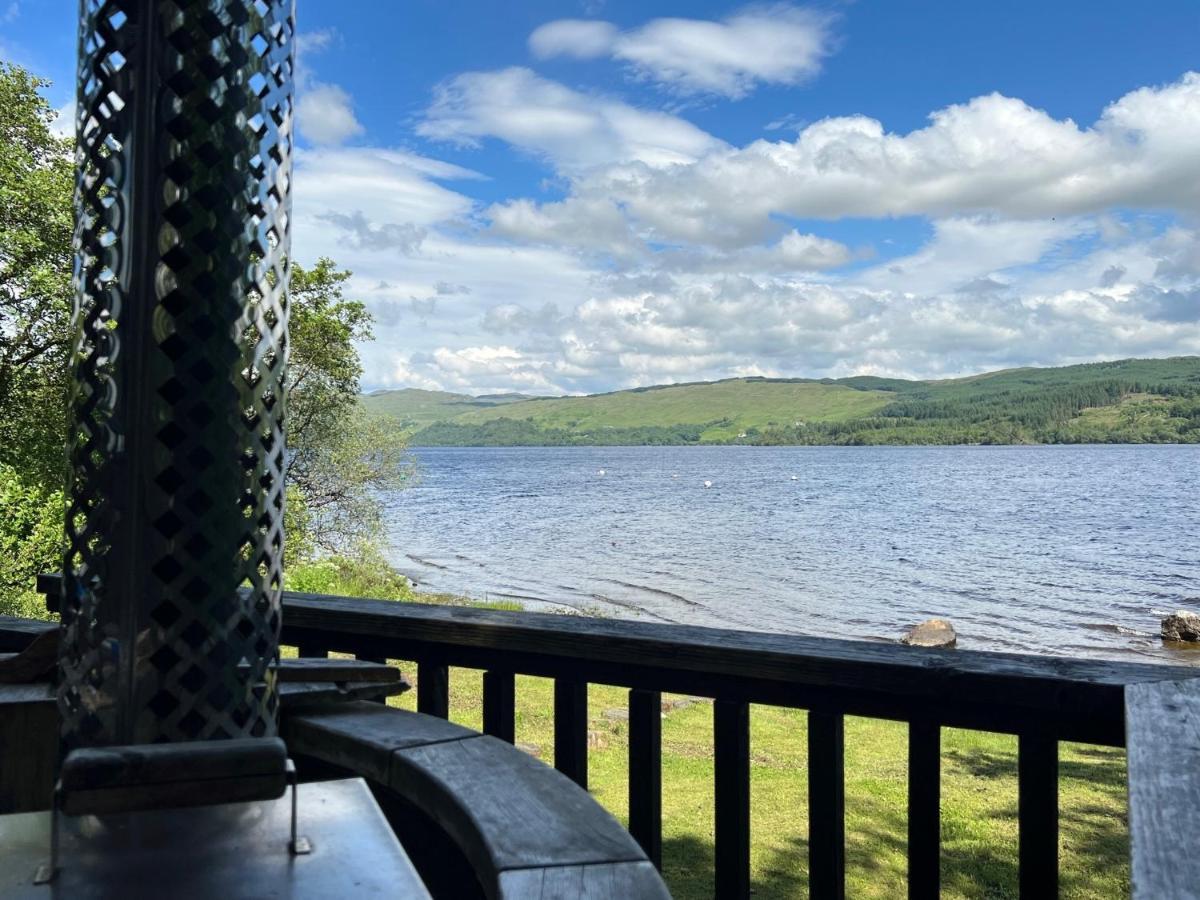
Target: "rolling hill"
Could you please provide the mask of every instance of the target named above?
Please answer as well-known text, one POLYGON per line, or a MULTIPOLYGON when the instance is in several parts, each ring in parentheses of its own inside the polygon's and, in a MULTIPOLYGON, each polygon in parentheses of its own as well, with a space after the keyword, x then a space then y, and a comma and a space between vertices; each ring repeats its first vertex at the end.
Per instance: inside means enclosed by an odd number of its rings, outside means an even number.
POLYGON ((411 389, 376 392, 363 397, 366 408, 391 417, 411 434, 414 445, 527 445, 749 443, 756 444, 886 444, 1184 442, 1200 441, 1200 356, 1156 360, 1124 360, 1064 367, 1011 369, 952 380, 913 381, 862 376, 823 380, 750 378, 648 387, 580 397, 532 398, 515 394, 473 396, 411 389))

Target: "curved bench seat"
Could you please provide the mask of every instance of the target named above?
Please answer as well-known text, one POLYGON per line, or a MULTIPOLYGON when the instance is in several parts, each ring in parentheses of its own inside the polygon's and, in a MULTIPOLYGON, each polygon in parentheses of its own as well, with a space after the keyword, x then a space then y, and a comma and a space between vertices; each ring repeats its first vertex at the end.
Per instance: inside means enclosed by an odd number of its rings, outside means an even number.
POLYGON ((436 822, 465 854, 487 896, 497 898, 663 898, 670 897, 661 878, 629 833, 584 790, 560 773, 505 742, 437 718, 365 702, 352 702, 283 717, 282 730, 289 750, 349 769, 387 787, 436 822))

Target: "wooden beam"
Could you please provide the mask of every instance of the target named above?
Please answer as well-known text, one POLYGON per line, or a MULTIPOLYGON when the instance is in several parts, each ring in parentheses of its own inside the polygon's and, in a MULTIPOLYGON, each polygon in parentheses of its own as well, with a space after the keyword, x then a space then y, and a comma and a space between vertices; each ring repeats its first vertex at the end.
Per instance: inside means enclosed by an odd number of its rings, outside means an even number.
POLYGON ((1058 891, 1058 743, 1051 739, 1021 735, 1018 740, 1018 778, 1019 878, 1020 897, 1025 898, 1055 897, 1058 891))
POLYGON ((484 733, 494 736, 511 744, 515 743, 515 675, 510 671, 490 670, 483 673, 482 679, 483 697, 483 729, 484 733))
POLYGON ((1134 900, 1195 896, 1200 882, 1200 857, 1195 844, 1200 831, 1200 682, 1191 680, 1132 686, 1126 690, 1127 749, 1132 893, 1134 900))
POLYGON ((845 812, 844 789, 844 721, 841 715, 812 711, 808 717, 809 810, 809 852, 810 896, 840 900, 845 894, 845 812))
POLYGON ((555 679, 554 692, 554 767, 586 790, 588 783, 588 742, 587 738, 588 708, 587 683, 569 678, 555 679))
POLYGON ((1196 670, 1165 666, 905 647, 879 642, 845 641, 820 638, 547 614, 387 603, 286 593, 284 637, 293 643, 312 635, 360 646, 373 641, 396 658, 418 658, 436 651, 450 664, 481 668, 508 668, 530 674, 713 697, 738 695, 755 702, 903 720, 931 714, 949 726, 1048 736, 1115 746, 1124 744, 1124 684, 1196 676, 1196 670))
POLYGON ((427 661, 419 661, 417 674, 418 712, 448 720, 449 712, 449 681, 448 666, 442 663, 427 661))
POLYGON ((662 827, 661 692, 635 689, 629 692, 629 829, 656 868, 662 869, 662 827))
POLYGON ((745 900, 750 897, 750 742, 749 705, 739 701, 717 700, 714 705, 715 841, 715 897, 745 900))
POLYGON ((940 884, 940 727, 934 720, 922 719, 909 724, 908 797, 908 895, 911 900, 922 900, 939 897, 940 884))

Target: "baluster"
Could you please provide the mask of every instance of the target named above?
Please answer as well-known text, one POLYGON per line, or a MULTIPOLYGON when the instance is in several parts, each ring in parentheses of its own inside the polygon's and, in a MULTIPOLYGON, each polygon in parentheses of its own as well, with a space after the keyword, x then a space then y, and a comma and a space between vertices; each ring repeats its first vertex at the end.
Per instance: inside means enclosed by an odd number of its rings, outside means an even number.
POLYGON ((483 676, 483 731, 487 734, 497 737, 511 744, 515 742, 515 675, 510 671, 484 671, 483 676))
POLYGON ((661 870, 662 823, 661 818, 662 778, 661 759, 661 693, 657 691, 634 689, 629 691, 629 830, 655 866, 661 870))
POLYGON ((1023 735, 1018 740, 1019 889, 1021 898, 1055 897, 1058 891, 1058 743, 1054 739, 1023 735))
MULTIPOLYGON (((379 664, 386 664, 385 658, 377 655, 360 654, 356 654, 356 658, 363 661, 379 664)), ((367 702, 373 702, 384 705, 387 705, 387 698, 383 696, 372 698, 367 702)))
POLYGON ((587 683, 568 679, 560 678, 555 680, 554 689, 554 763, 556 769, 566 775, 582 787, 587 789, 587 742, 588 706, 587 683))
POLYGON ((909 723, 908 796, 908 896, 914 900, 939 897, 940 887, 940 727, 935 721, 917 720, 909 723))
POLYGON ((844 754, 844 723, 842 714, 810 711, 808 717, 810 895, 815 898, 843 898, 845 893, 844 754))
POLYGON ((749 704, 741 701, 716 700, 714 704, 715 835, 715 895, 722 898, 748 898, 750 893, 750 751, 749 704))
POLYGON ((448 666, 434 661, 418 661, 417 678, 417 706, 420 713, 447 719, 449 714, 449 691, 448 666))

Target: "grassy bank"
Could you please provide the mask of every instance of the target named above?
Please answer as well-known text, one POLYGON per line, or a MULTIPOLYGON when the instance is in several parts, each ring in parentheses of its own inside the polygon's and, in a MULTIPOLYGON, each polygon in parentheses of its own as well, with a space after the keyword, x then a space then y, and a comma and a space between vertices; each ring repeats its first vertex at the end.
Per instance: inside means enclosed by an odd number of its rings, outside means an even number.
MULTIPOLYGON (((943 732, 942 876, 944 897, 1017 897, 1016 738, 947 728, 943 732)), ((846 727, 847 896, 890 898, 904 895, 906 871, 907 731, 902 724, 849 717, 846 727)), ((757 899, 807 896, 807 823, 806 720, 803 712, 756 706, 752 711, 752 879, 757 899)), ((1063 744, 1060 780, 1062 897, 1117 897, 1129 894, 1123 751, 1082 745, 1063 744)), ((674 695, 664 698, 663 741, 664 874, 676 898, 710 898, 713 851, 712 703, 674 695)), ((627 691, 594 685, 589 690, 589 777, 592 794, 624 823, 627 812, 627 691)), ((552 681, 520 675, 517 686, 517 742, 549 764, 553 762, 552 681)), ((479 672, 451 671, 451 719, 472 728, 481 729, 482 696, 479 672)), ((402 708, 415 709, 415 690, 392 701, 402 708)), ((415 683, 415 666, 401 664, 408 678, 415 683)))

